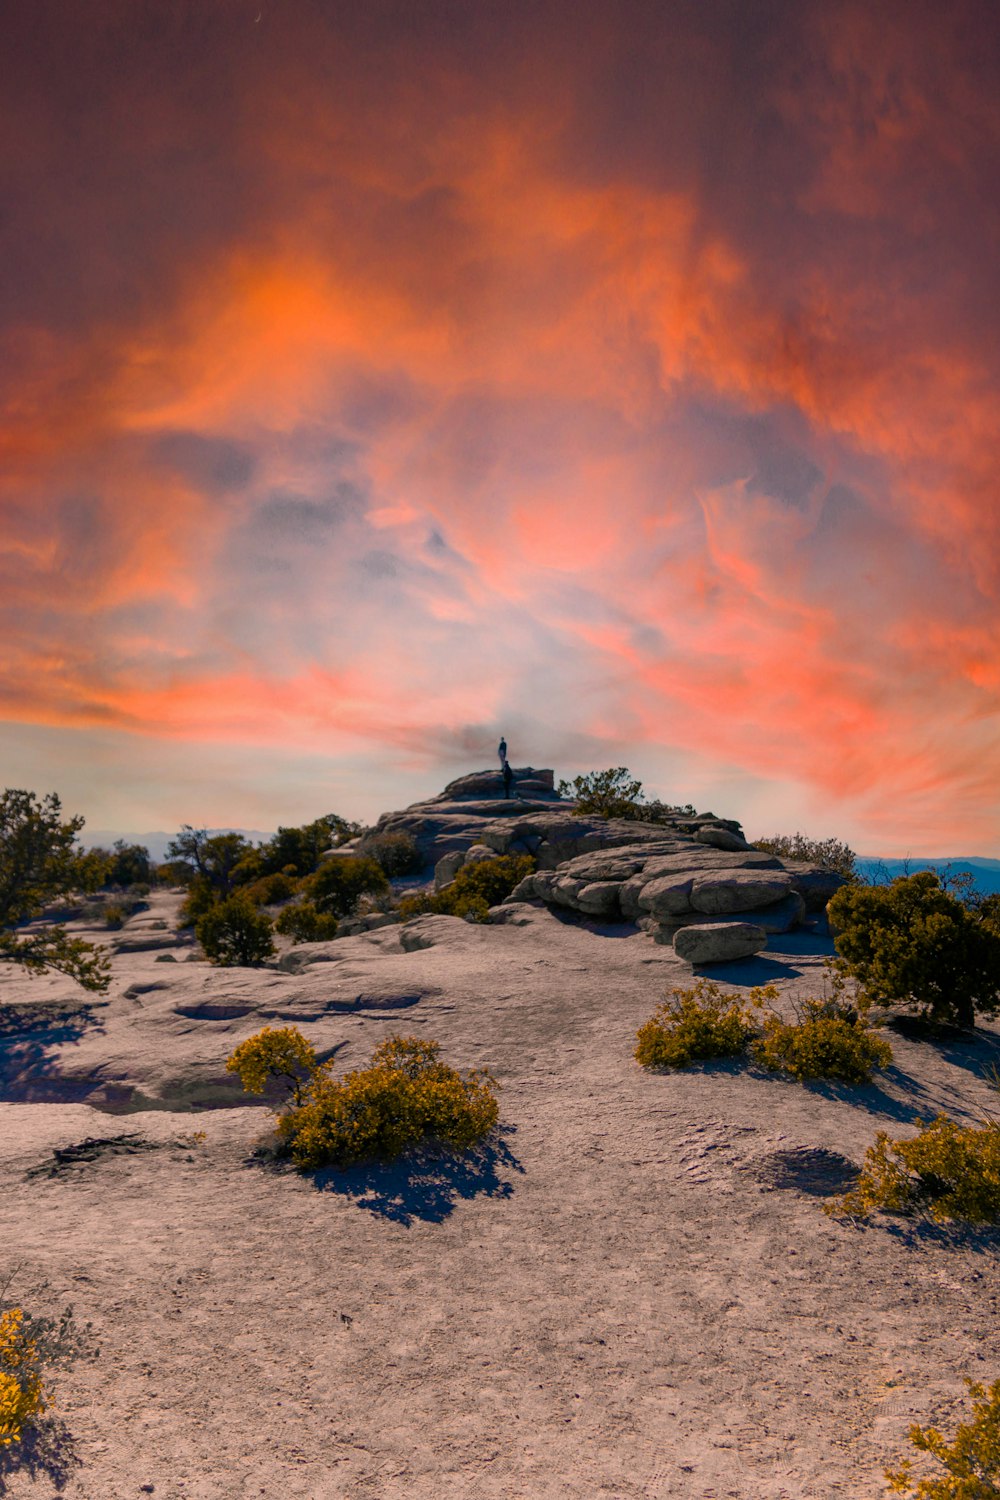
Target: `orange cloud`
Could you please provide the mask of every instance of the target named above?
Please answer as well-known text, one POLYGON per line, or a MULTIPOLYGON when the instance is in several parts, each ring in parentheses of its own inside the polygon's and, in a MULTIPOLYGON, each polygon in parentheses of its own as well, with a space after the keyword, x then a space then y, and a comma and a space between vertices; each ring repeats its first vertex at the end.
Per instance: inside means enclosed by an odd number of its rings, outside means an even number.
MULTIPOLYGON (((544 4, 500 32, 472 13, 443 41, 424 17, 402 34, 359 12, 338 31, 304 6, 275 19, 266 59, 235 7, 203 20, 200 47, 172 20, 175 76, 138 88, 156 48, 140 27, 117 78, 86 38, 79 44, 94 122, 81 131, 54 82, 69 53, 24 64, 43 108, 10 181, 36 206, 37 266, 23 261, 22 303, 0 307, 7 376, 0 379, 1 622, 9 645, 0 712, 18 723, 113 726, 128 734, 342 751, 350 739, 412 748, 464 742, 502 714, 559 753, 619 760, 629 747, 797 787, 887 841, 893 816, 919 837, 995 849, 998 583, 995 488, 997 358, 988 270, 997 221, 983 185, 1000 136, 995 98, 956 24, 939 34, 919 6, 879 22, 851 0, 730 37, 705 8, 668 28, 636 10, 629 29, 584 6, 571 46, 536 51, 559 18, 544 4), (81 307, 65 303, 60 192, 78 221, 81 307), (556 57, 538 77, 525 57, 556 57)), ((112 17, 105 40, 112 56, 123 35, 112 17)))

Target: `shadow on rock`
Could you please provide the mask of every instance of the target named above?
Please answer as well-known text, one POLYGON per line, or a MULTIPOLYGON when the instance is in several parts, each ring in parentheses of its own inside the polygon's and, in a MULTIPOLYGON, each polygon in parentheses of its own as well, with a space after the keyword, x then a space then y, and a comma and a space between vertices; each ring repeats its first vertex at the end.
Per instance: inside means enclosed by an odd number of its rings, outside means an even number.
POLYGON ((494 1198, 507 1198, 513 1194, 511 1174, 525 1171, 504 1138, 514 1127, 502 1127, 479 1147, 460 1155, 435 1146, 426 1146, 393 1163, 358 1166, 344 1170, 322 1169, 312 1174, 316 1189, 351 1198, 359 1208, 408 1227, 417 1220, 440 1224, 452 1213, 458 1201, 483 1195, 494 1198))
POLYGON ((60 1073, 58 1054, 52 1056, 50 1049, 68 1043, 76 1042, 85 1031, 92 1029, 102 1032, 105 1028, 94 1013, 96 1006, 86 1003, 71 1007, 43 1003, 3 1005, 0 1009, 0 1099, 6 1102, 74 1102, 83 1100, 93 1085, 81 1081, 68 1085, 60 1073))
POLYGON ((802 969, 769 957, 763 953, 748 958, 695 966, 692 971, 695 977, 721 980, 729 984, 751 987, 762 986, 772 981, 801 977, 802 969))
POLYGON ((13 1476, 27 1474, 33 1482, 41 1478, 47 1479, 57 1493, 64 1490, 74 1471, 82 1466, 82 1461, 77 1453, 72 1435, 64 1421, 52 1416, 39 1418, 26 1428, 20 1441, 7 1447, 0 1447, 0 1496, 10 1493, 9 1481, 13 1476))

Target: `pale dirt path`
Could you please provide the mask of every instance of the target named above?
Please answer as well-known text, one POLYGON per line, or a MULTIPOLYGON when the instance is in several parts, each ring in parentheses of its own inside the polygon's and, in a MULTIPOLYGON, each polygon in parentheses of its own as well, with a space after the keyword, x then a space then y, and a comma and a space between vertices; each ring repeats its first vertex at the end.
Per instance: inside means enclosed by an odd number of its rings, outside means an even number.
MULTIPOLYGON (((897 1071, 883 1090, 809 1090, 726 1067, 671 1076, 647 1076, 630 1060, 635 1030, 671 982, 690 972, 645 937, 606 938, 543 915, 528 928, 466 929, 437 947, 404 956, 350 939, 369 960, 445 991, 401 1015, 346 1020, 344 1066, 356 1066, 389 1030, 424 1030, 461 1066, 488 1063, 501 1078, 505 1145, 476 1170, 445 1165, 308 1179, 247 1164, 248 1151, 271 1117, 261 1109, 110 1117, 78 1105, 0 1105, 0 1260, 24 1265, 18 1286, 46 1279, 32 1310, 55 1311, 70 1299, 101 1336, 101 1358, 59 1374, 58 1401, 80 1461, 62 1492, 76 1500, 126 1500, 151 1484, 157 1500, 372 1500, 597 1497, 788 1500, 880 1496, 882 1466, 905 1450, 908 1421, 957 1411, 963 1373, 990 1379, 1000 1372, 996 1244, 959 1246, 832 1224, 810 1194, 775 1185, 775 1152, 820 1147, 858 1160, 876 1131, 944 1101, 973 1111, 993 1099, 974 1071, 991 1055, 990 1041, 948 1054, 896 1040, 897 1071), (55 1145, 132 1129, 164 1144, 200 1127, 207 1143, 71 1166, 54 1178, 24 1176, 55 1145)), ((50 1481, 14 1471, 4 1481, 11 1500, 54 1494, 50 1481)), ((802 972, 784 985, 816 988, 818 959, 771 956, 802 972)))

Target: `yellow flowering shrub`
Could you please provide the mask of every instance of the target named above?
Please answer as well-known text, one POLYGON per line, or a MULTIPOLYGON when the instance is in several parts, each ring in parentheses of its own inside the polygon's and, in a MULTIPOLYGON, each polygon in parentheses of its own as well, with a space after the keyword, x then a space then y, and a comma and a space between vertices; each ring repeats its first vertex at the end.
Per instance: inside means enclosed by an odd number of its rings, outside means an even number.
POLYGON ((981 1127, 963 1127, 941 1114, 928 1125, 918 1120, 919 1134, 910 1140, 892 1140, 884 1130, 877 1133, 875 1144, 868 1150, 857 1185, 843 1198, 824 1205, 824 1212, 865 1218, 878 1209, 896 1213, 923 1211, 937 1222, 960 1221, 976 1224, 1000 1222, 1000 1124, 986 1121, 981 1127))
POLYGON ((369 1159, 393 1159, 423 1140, 432 1139, 457 1151, 466 1150, 491 1131, 499 1115, 494 1079, 485 1070, 474 1071, 464 1076, 440 1060, 440 1044, 416 1037, 390 1036, 374 1050, 369 1066, 334 1080, 327 1064, 317 1065, 313 1048, 295 1027, 266 1029, 241 1044, 227 1062, 227 1068, 238 1073, 246 1091, 261 1093, 269 1076, 287 1077, 293 1084, 292 1107, 277 1119, 277 1133, 299 1167, 346 1166, 369 1159), (300 1069, 309 1075, 302 1081, 300 1069))
POLYGON ((293 1097, 296 1103, 301 1102, 303 1082, 302 1074, 309 1076, 317 1070, 317 1059, 313 1047, 297 1028, 292 1026, 283 1028, 265 1027, 239 1045, 227 1061, 226 1070, 237 1074, 245 1091, 254 1094, 263 1094, 269 1077, 285 1078, 291 1084, 293 1097))
POLYGON ((23 1310, 16 1307, 0 1313, 0 1448, 21 1439, 23 1426, 46 1409, 41 1376, 38 1368, 39 1354, 37 1345, 26 1325, 23 1310))
MULTIPOLYGON (((698 1060, 741 1055, 757 1032, 757 1020, 737 996, 723 990, 717 982, 702 977, 690 988, 673 988, 671 1000, 665 1001, 638 1031, 635 1057, 642 1066, 649 1068, 683 1068, 698 1060)), ((748 998, 755 1009, 778 996, 774 985, 752 989, 748 998)))
POLYGON ((862 1017, 829 1001, 805 1001, 795 1022, 787 1022, 772 1011, 764 1017, 760 1034, 752 1041, 751 1050, 755 1061, 769 1070, 785 1072, 798 1079, 829 1079, 855 1084, 870 1082, 875 1067, 886 1067, 892 1060, 892 1049, 888 1042, 878 1036, 862 1017))
POLYGON ((933 1427, 910 1426, 909 1437, 915 1448, 934 1457, 945 1468, 944 1476, 913 1479, 911 1459, 903 1459, 897 1469, 884 1471, 891 1492, 911 1496, 916 1500, 993 1500, 1000 1492, 1000 1380, 995 1381, 987 1388, 980 1383, 967 1380, 966 1384, 973 1399, 972 1421, 959 1424, 951 1444, 933 1427))

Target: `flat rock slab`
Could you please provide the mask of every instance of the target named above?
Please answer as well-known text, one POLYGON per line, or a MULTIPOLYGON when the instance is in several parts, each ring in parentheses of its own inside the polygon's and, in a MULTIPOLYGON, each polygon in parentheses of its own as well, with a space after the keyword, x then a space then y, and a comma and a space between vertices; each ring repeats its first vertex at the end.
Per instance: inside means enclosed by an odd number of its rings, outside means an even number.
POLYGON ((685 926, 677 931, 673 945, 678 956, 694 966, 730 961, 751 956, 766 947, 767 933, 758 925, 740 922, 685 926))

